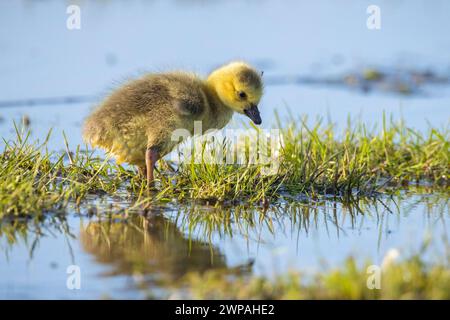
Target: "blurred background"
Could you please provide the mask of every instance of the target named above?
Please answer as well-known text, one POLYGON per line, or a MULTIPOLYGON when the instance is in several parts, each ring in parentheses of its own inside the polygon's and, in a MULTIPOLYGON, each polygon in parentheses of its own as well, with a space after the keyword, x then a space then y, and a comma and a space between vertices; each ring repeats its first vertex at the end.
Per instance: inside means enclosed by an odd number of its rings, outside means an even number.
MULTIPOLYGON (((144 72, 185 69, 205 75, 215 67, 234 59, 244 59, 264 71, 266 90, 261 106, 265 128, 273 125, 273 112, 276 108, 282 115, 288 107, 295 114, 328 117, 339 124, 346 121, 348 115, 361 117, 368 123, 380 123, 382 112, 404 117, 408 124, 419 129, 428 127, 425 119, 435 125, 447 123, 449 116, 450 24, 450 3, 444 0, 428 1, 348 1, 203 1, 197 0, 161 1, 122 1, 102 0, 84 1, 19 0, 0 2, 0 116, 3 120, 0 130, 2 136, 11 134, 12 120, 20 121, 24 116, 32 125, 34 135, 44 135, 51 126, 58 132, 64 128, 73 144, 81 143, 80 128, 83 119, 95 103, 119 83, 144 72), (366 24, 371 15, 367 10, 371 4, 380 8, 380 29, 369 29, 366 24), (67 29, 67 21, 71 15, 67 10, 73 4, 80 9, 80 29, 67 29)), ((56 149, 61 146, 59 133, 54 141, 56 149)))

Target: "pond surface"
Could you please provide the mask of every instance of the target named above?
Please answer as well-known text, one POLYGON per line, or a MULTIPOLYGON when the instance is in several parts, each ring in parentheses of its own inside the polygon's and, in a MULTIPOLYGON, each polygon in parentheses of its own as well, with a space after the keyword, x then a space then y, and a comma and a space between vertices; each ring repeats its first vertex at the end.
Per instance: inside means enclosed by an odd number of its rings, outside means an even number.
MULTIPOLYGON (((431 193, 422 188, 374 201, 358 201, 349 205, 328 201, 317 203, 295 203, 271 207, 267 210, 239 207, 225 209, 195 205, 174 208, 170 205, 150 209, 146 216, 135 214, 126 218, 107 209, 98 211, 95 217, 80 213, 54 220, 50 217, 38 227, 32 222, 24 222, 18 233, 8 232, 9 223, 4 222, 1 227, 3 237, 1 247, 4 254, 0 263, 0 297, 5 298, 142 298, 149 296, 163 298, 177 295, 177 280, 190 271, 204 271, 214 268, 224 270, 241 267, 244 272, 271 277, 287 271, 300 269, 309 274, 341 265, 347 257, 352 256, 362 263, 368 259, 379 265, 389 249, 396 248, 403 257, 419 251, 425 240, 433 239, 424 259, 433 263, 448 253, 448 225, 450 221, 448 194, 431 193), (81 276, 81 290, 67 290, 67 267, 71 265, 78 265, 81 276), (7 243, 13 233, 14 241, 7 243)), ((120 207, 125 203, 116 203, 120 207)))
MULTIPOLYGON (((366 8, 374 1, 357 1, 343 5, 333 1, 269 1, 261 2, 217 1, 208 4, 203 1, 129 1, 81 1, 82 30, 69 31, 66 27, 66 1, 0 1, 0 136, 8 139, 14 136, 12 121, 20 122, 25 115, 29 120, 33 138, 42 138, 53 128, 50 147, 57 151, 63 150, 62 130, 66 133, 72 148, 81 143, 81 124, 93 105, 117 82, 146 70, 187 69, 205 74, 218 65, 235 58, 248 60, 264 71, 267 84, 261 107, 264 128, 274 127, 274 110, 286 116, 288 107, 294 115, 308 115, 310 119, 330 117, 339 126, 345 126, 348 116, 359 119, 370 125, 381 124, 383 112, 398 118, 403 117, 408 126, 425 131, 430 125, 441 127, 450 122, 450 72, 449 1, 378 1, 382 14, 382 30, 371 31, 366 28, 366 8), (368 92, 328 81, 368 69, 373 68, 408 77, 413 72, 428 72, 447 80, 440 83, 425 83, 409 94, 394 91, 372 90, 368 92), (85 102, 12 106, 17 101, 79 96, 88 98, 85 102), (314 81, 275 81, 297 77, 314 81)), ((151 209, 146 218, 138 214, 124 219, 118 210, 127 202, 109 199, 92 201, 103 203, 96 217, 72 209, 63 218, 49 214, 44 222, 3 221, 0 227, 0 298, 143 298, 149 295, 164 298, 176 295, 175 289, 167 290, 164 283, 170 282, 176 288, 177 280, 187 272, 242 267, 245 273, 269 276, 298 268, 310 273, 341 265, 349 255, 379 263, 390 248, 397 248, 403 256, 415 252, 431 236, 430 252, 426 258, 433 261, 447 252, 450 220, 448 193, 424 188, 411 188, 391 197, 345 205, 332 201, 279 204, 266 210, 242 207, 214 208, 194 204, 181 206, 170 204, 151 209), (81 290, 67 290, 68 265, 79 265, 82 277, 81 290)), ((242 117, 235 116, 231 126, 241 126, 242 117)))

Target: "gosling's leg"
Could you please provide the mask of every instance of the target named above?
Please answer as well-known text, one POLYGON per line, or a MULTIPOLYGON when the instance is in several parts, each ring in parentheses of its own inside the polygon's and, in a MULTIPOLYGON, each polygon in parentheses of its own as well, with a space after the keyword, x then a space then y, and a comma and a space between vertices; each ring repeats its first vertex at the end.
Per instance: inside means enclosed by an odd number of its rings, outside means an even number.
POLYGON ((157 161, 159 158, 159 153, 153 148, 148 148, 146 151, 146 155, 145 157, 146 161, 146 165, 147 181, 149 186, 153 181, 154 179, 154 173, 153 175, 155 165, 157 161))

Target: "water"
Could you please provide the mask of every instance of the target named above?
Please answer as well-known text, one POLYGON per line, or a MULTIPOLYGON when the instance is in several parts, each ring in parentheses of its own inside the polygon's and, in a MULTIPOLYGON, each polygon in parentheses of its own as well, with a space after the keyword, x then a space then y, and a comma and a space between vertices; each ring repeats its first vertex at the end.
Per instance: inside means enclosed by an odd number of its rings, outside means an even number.
MULTIPOLYGON (((294 76, 327 79, 372 67, 393 70, 428 70, 447 77, 450 72, 449 1, 378 2, 382 12, 382 29, 370 32, 366 27, 366 7, 374 1, 349 2, 344 5, 334 1, 267 1, 259 3, 248 1, 185 2, 173 1, 88 1, 81 2, 82 30, 66 30, 66 1, 23 1, 0 2, 0 102, 63 96, 94 96, 93 102, 0 108, 0 135, 8 139, 14 136, 12 122, 28 115, 33 137, 42 139, 52 126, 54 133, 50 142, 51 148, 58 151, 64 148, 61 134, 64 129, 72 148, 81 142, 81 123, 93 105, 117 82, 146 70, 189 69, 205 75, 214 67, 232 59, 243 58, 265 71, 266 90, 261 106, 264 128, 274 126, 273 110, 287 115, 286 106, 295 114, 306 114, 311 118, 328 116, 340 126, 345 125, 348 115, 370 124, 380 123, 383 112, 404 118, 409 126, 425 131, 429 125, 441 127, 450 121, 450 89, 448 84, 423 86, 423 92, 404 95, 394 92, 364 92, 343 86, 299 83, 274 84, 273 78, 294 76)), ((383 198, 375 203, 358 203, 347 207, 332 201, 288 205, 282 204, 263 213, 260 209, 230 208, 214 209, 197 205, 179 206, 169 204, 152 210, 149 217, 133 216, 126 222, 117 215, 111 219, 106 208, 93 218, 72 209, 65 217, 50 217, 38 224, 19 222, 21 233, 15 233, 17 241, 11 243, 11 222, 3 222, 0 228, 0 298, 144 298, 150 292, 158 297, 166 297, 177 291, 167 289, 163 281, 174 283, 188 271, 246 266, 246 273, 271 276, 296 267, 311 272, 339 265, 349 255, 379 263, 390 248, 398 248, 403 255, 413 252, 429 237, 433 239, 428 260, 435 261, 447 249, 449 218, 448 194, 419 189, 401 193, 392 199, 383 198), (82 272, 82 290, 68 290, 66 267, 77 264, 82 272), (219 218, 226 214, 237 218, 230 224, 196 223, 206 212, 219 218), (243 216, 253 217, 251 224, 243 216)), ((240 126, 243 117, 235 116, 231 126, 240 126)), ((128 204, 112 202, 118 207, 128 204)))
MULTIPOLYGON (((6 298, 144 298, 150 294, 154 297, 163 298, 176 294, 177 281, 190 271, 204 271, 214 268, 223 270, 245 266, 245 272, 270 277, 287 271, 300 269, 309 274, 341 265, 348 256, 355 256, 360 263, 369 259, 379 265, 389 249, 396 248, 404 258, 419 250, 425 240, 434 239, 424 259, 433 262, 445 255, 448 248, 448 225, 450 221, 448 198, 445 194, 428 194, 426 190, 420 189, 371 202, 361 201, 347 206, 330 201, 316 203, 281 205, 265 211, 239 207, 225 209, 216 209, 195 205, 176 207, 171 206, 152 208, 146 217, 136 214, 127 219, 106 209, 94 217, 73 213, 53 223, 49 220, 40 224, 41 232, 37 232, 32 223, 24 224, 25 232, 16 234, 16 242, 7 244, 5 235, 1 244, 5 254, 0 263, 0 297, 6 298), (79 266, 82 275, 81 290, 67 290, 67 268, 70 264, 79 266), (219 222, 212 223, 203 218, 207 212, 219 222)), ((8 224, 4 223, 0 228, 6 236, 8 224)))

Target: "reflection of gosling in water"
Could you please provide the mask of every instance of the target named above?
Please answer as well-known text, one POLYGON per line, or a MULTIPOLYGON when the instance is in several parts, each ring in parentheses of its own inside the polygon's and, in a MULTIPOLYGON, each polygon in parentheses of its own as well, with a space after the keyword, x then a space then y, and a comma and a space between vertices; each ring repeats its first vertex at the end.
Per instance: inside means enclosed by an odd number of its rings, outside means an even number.
POLYGON ((208 244, 195 239, 187 239, 175 224, 160 216, 155 216, 149 219, 137 215, 129 217, 126 224, 108 219, 90 222, 82 227, 80 231, 80 239, 82 246, 85 251, 94 255, 97 261, 108 264, 112 267, 111 274, 138 274, 149 275, 149 279, 173 281, 192 271, 202 272, 214 268, 226 268, 225 258, 217 247, 208 244))
POLYGON ((244 62, 233 62, 213 71, 205 81, 193 74, 181 72, 150 74, 126 84, 111 94, 86 120, 83 135, 85 140, 108 151, 116 157, 118 163, 125 162, 137 166, 140 172, 146 172, 148 182, 154 181, 153 169, 156 161, 171 151, 179 141, 171 141, 172 132, 177 129, 186 129, 193 134, 194 126, 194 121, 202 121, 202 130, 223 128, 231 118, 234 111, 246 115, 256 124, 261 124, 261 119, 257 106, 262 95, 262 82, 260 74, 253 68, 244 62))

